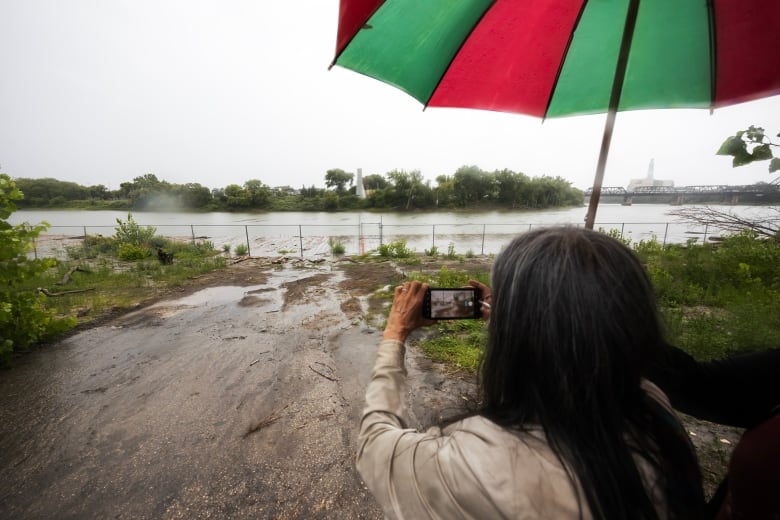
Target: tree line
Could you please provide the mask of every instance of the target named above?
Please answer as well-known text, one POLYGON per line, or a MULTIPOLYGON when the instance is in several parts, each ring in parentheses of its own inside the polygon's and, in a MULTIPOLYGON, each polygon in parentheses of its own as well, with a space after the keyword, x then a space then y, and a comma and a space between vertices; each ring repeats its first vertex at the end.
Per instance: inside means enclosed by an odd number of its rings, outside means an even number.
POLYGON ((158 179, 156 175, 149 173, 120 184, 118 190, 110 190, 104 185, 86 186, 50 178, 16 178, 15 183, 24 194, 24 199, 17 201, 18 208, 62 208, 136 210, 248 211, 259 210, 282 211, 327 211, 372 209, 395 210, 422 210, 476 208, 533 209, 582 205, 583 192, 572 187, 570 182, 560 177, 532 177, 506 169, 489 172, 474 166, 463 166, 451 175, 439 175, 433 184, 418 171, 393 170, 384 175, 372 174, 362 177, 366 198, 358 197, 355 174, 341 169, 329 169, 324 176, 325 188, 302 186, 299 190, 288 186, 271 187, 257 179, 248 180, 242 185, 230 184, 222 188, 210 189, 198 183, 177 184, 158 179))

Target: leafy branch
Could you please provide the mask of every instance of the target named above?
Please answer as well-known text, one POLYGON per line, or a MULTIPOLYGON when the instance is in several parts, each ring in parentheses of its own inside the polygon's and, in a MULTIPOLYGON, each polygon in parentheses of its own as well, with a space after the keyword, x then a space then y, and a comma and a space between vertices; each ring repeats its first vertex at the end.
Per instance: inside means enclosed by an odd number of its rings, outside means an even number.
MULTIPOLYGON (((772 148, 780 146, 776 143, 773 143, 765 133, 763 128, 750 125, 749 129, 739 131, 733 136, 728 137, 722 144, 716 153, 719 155, 728 155, 733 157, 732 163, 733 167, 741 166, 758 161, 769 160, 769 172, 773 173, 780 170, 780 158, 774 156, 772 148)), ((776 137, 780 137, 779 133, 776 137)))

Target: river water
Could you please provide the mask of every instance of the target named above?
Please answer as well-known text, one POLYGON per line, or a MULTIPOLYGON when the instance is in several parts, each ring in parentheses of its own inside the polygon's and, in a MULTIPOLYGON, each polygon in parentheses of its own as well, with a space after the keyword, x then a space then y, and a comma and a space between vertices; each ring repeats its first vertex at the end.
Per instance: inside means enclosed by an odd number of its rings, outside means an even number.
MULTIPOLYGON (((457 254, 496 254, 514 235, 538 227, 560 224, 583 225, 587 207, 535 211, 380 212, 285 212, 237 213, 135 212, 132 217, 139 225, 156 227, 158 235, 185 240, 210 240, 218 250, 225 246, 247 245, 252 256, 298 255, 305 256, 321 256, 330 254, 329 240, 337 240, 345 246, 347 255, 374 251, 381 245, 405 239, 407 247, 420 252, 436 247, 441 255, 451 250, 457 254)), ((693 238, 702 241, 722 234, 721 230, 709 227, 687 224, 667 213, 676 207, 664 204, 637 204, 629 207, 616 204, 600 204, 594 228, 618 231, 634 241, 647 240, 654 236, 664 243, 683 243, 693 238)), ((110 236, 114 234, 118 219, 127 220, 127 212, 107 211, 20 210, 10 216, 11 224, 47 222, 50 226, 46 235, 39 240, 35 254, 63 257, 66 247, 77 246, 84 234, 110 236)), ((721 206, 725 210, 747 217, 765 215, 772 210, 765 206, 721 206)))

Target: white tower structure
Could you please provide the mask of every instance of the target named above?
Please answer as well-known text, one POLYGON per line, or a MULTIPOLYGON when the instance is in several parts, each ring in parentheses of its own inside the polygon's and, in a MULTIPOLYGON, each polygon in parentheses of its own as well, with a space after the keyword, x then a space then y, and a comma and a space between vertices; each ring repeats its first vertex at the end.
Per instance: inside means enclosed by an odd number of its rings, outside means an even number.
POLYGON ((362 172, 362 168, 358 168, 356 176, 356 193, 357 197, 361 199, 365 199, 366 195, 363 183, 362 172))

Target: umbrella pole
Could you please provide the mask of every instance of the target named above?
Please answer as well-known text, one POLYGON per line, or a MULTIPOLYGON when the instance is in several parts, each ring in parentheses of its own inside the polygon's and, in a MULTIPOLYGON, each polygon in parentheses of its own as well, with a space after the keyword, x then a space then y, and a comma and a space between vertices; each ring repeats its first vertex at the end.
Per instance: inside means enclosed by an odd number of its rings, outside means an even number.
POLYGON ((607 115, 597 167, 586 217, 585 226, 588 229, 593 229, 597 207, 599 202, 604 174, 610 146, 616 115, 616 110, 610 108, 607 115))
POLYGON ((593 229, 597 209, 600 197, 604 173, 610 146, 617 111, 619 104, 625 77, 626 68, 635 26, 640 0, 631 0, 628 7, 622 40, 612 87, 607 115, 597 167, 585 223, 586 229, 593 229))

